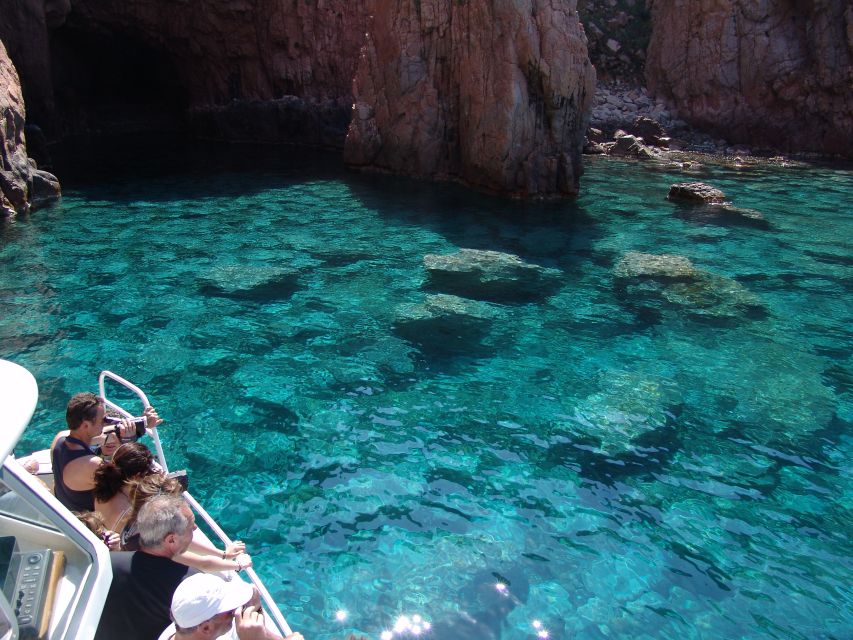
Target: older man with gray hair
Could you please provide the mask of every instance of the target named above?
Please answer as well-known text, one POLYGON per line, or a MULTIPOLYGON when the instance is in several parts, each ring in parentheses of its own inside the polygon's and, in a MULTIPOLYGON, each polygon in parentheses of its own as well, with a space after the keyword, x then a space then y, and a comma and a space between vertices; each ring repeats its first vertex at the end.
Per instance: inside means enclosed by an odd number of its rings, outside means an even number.
POLYGON ((169 611, 172 597, 178 585, 192 570, 172 560, 174 556, 187 550, 196 527, 193 513, 182 497, 170 495, 161 495, 152 498, 142 506, 138 514, 137 525, 140 538, 140 550, 133 552, 115 552, 110 554, 113 576, 101 619, 94 640, 154 640, 170 622, 169 611))

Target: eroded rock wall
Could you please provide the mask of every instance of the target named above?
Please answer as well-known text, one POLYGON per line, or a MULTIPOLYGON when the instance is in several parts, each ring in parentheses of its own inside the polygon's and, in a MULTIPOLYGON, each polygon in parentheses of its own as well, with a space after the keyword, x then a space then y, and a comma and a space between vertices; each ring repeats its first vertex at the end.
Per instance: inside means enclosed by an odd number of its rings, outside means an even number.
POLYGON ((443 178, 502 193, 529 196, 567 195, 576 193, 581 170, 580 153, 595 87, 595 73, 588 59, 586 42, 573 0, 375 0, 373 17, 354 81, 355 104, 345 147, 345 159, 349 165, 415 176, 443 178))
POLYGON ((766 145, 785 150, 851 155, 853 144, 853 5, 847 0, 650 0, 653 28, 646 64, 646 76, 650 92, 675 102, 681 117, 698 126, 715 131, 731 141, 766 145))
POLYGON ((36 164, 27 157, 25 134, 25 112, 23 96, 17 72, 9 57, 5 47, 0 40, 0 216, 12 216, 18 213, 26 213, 30 208, 54 199, 59 196, 59 185, 54 176, 46 172, 38 170, 36 164))

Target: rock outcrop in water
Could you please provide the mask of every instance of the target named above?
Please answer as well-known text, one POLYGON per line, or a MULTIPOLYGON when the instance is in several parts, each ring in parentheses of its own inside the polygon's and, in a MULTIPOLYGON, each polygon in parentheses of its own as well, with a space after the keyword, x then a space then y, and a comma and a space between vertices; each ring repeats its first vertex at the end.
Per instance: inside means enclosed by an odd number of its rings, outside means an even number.
POLYGON ((674 183, 670 188, 667 198, 679 205, 679 217, 714 224, 729 224, 749 226, 760 228, 768 228, 769 224, 761 213, 755 210, 736 207, 726 200, 725 194, 721 190, 702 182, 674 183))
POLYGON ((510 2, 439 0, 396 2, 377 0, 354 84, 355 103, 345 149, 345 160, 352 166, 410 175, 445 178, 502 193, 530 196, 575 195, 581 170, 581 150, 594 91, 595 74, 587 56, 586 41, 572 0, 517 0, 510 2))
POLYGON ((766 145, 781 149, 853 155, 853 4, 837 0, 819 0, 757 3, 751 0, 654 0, 651 4, 653 29, 646 64, 646 77, 651 93, 669 99, 677 106, 680 116, 695 125, 717 132, 731 141, 766 145))
POLYGON ((60 187, 56 177, 47 172, 38 170, 37 166, 27 155, 24 130, 25 118, 25 111, 23 98, 17 72, 8 55, 2 42, 0 42, 0 216, 9 216, 29 211, 31 207, 37 206, 58 198, 60 194, 60 187))

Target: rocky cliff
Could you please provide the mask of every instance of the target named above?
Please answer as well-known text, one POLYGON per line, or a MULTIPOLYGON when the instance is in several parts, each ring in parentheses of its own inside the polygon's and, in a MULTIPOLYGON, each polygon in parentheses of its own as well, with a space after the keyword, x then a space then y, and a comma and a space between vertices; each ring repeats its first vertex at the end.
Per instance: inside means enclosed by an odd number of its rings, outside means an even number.
POLYGON ((498 192, 538 196, 576 193, 581 170, 580 151, 594 89, 594 77, 574 0, 369 0, 361 3, 344 0, 171 0, 0 0, 10 7, 8 28, 0 28, 24 65, 24 84, 36 105, 33 110, 41 125, 57 133, 126 131, 188 126, 197 135, 243 141, 286 142, 342 148, 352 113, 358 117, 349 134, 345 157, 353 165, 430 178, 454 179, 498 192), (354 87, 359 106, 352 110, 354 87))
POLYGON ((853 148, 853 4, 844 0, 650 0, 653 28, 646 64, 646 76, 650 92, 674 102, 682 118, 735 142, 767 145, 778 149, 850 155, 853 148))
POLYGON ((587 55, 586 43, 573 0, 424 0, 408 2, 377 0, 354 82, 355 105, 345 147, 345 159, 350 165, 418 176, 431 176, 453 180, 498 192, 529 196, 548 196, 576 194, 581 171, 580 154, 594 92, 595 74, 587 55))
POLYGON ((59 197, 59 185, 55 177, 47 172, 38 170, 35 163, 27 156, 24 131, 25 121, 24 103, 18 76, 2 42, 0 42, 0 217, 12 216, 18 213, 26 213, 29 209, 59 197))
POLYGON ((125 120, 138 112, 142 128, 161 125, 156 120, 166 112, 201 135, 237 140, 298 143, 342 147, 351 105, 351 87, 370 4, 343 0, 295 0, 286 3, 275 0, 26 0, 19 2, 0 1, 6 27, 0 24, 0 37, 6 41, 22 75, 34 116, 42 126, 56 133, 105 131, 117 111, 125 120))

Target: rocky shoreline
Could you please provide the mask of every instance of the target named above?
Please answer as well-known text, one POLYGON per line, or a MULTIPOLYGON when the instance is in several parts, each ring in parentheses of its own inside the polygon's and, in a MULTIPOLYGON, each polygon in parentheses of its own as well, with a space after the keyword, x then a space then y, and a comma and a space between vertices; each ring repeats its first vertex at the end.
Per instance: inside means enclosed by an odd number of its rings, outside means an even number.
POLYGON ((597 84, 584 151, 585 155, 606 155, 658 160, 696 168, 701 164, 722 164, 734 166, 765 164, 788 166, 811 161, 844 161, 837 156, 813 153, 783 154, 777 149, 736 144, 701 131, 682 120, 676 107, 664 100, 652 97, 645 87, 618 82, 597 84))

